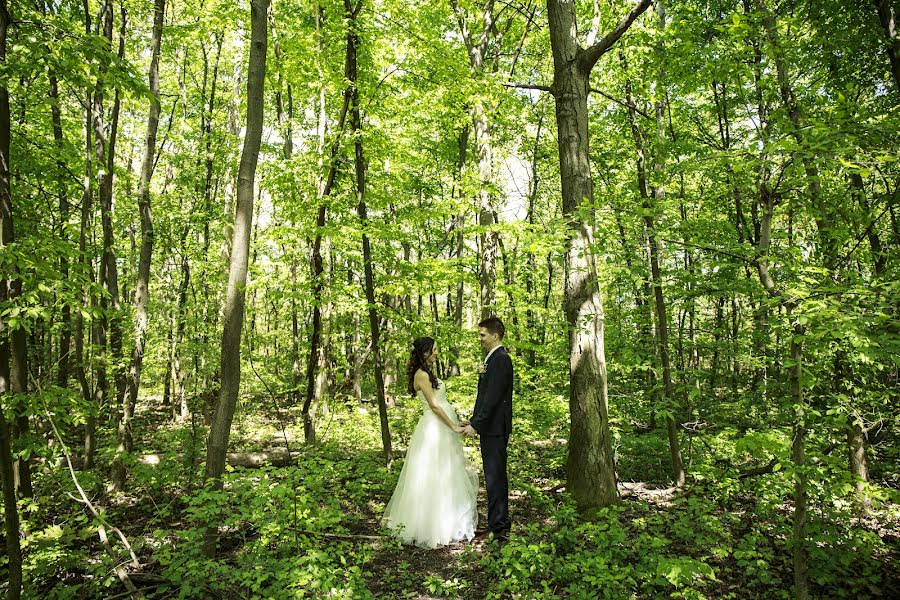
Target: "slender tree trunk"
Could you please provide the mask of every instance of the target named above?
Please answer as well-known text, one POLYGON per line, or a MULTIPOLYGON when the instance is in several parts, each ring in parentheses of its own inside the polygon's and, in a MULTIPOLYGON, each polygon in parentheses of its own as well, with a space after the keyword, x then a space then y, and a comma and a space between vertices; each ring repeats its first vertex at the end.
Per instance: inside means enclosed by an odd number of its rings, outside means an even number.
MULTIPOLYGON (((472 116, 473 117, 478 164, 479 187, 477 196, 478 224, 483 229, 479 236, 479 245, 481 252, 479 268, 481 319, 494 315, 494 283, 498 250, 498 236, 496 232, 489 229, 495 224, 494 211, 491 198, 491 188, 493 180, 493 149, 488 104, 480 98, 475 98, 472 116)), ((457 0, 451 0, 451 5, 456 15, 460 33, 466 46, 472 72, 477 79, 485 73, 487 48, 501 36, 496 26, 494 10, 494 0, 485 0, 482 12, 482 25, 479 30, 470 32, 464 13, 460 8, 457 0)))
MULTIPOLYGON (((151 60, 148 77, 151 96, 140 182, 138 189, 138 202, 142 237, 134 297, 135 313, 135 339, 128 382, 128 397, 124 407, 122 419, 119 425, 119 452, 127 454, 133 452, 132 420, 139 392, 145 340, 149 319, 148 313, 150 272, 154 238, 154 234, 150 196, 150 186, 155 163, 156 142, 160 113, 159 58, 165 8, 165 0, 155 0, 151 47, 151 60)), ((125 471, 119 460, 114 479, 114 489, 119 492, 124 489, 125 471)))
MULTIPOLYGON (((66 303, 62 308, 61 325, 59 344, 59 356, 56 385, 64 389, 68 384, 70 365, 72 361, 70 355, 71 350, 72 324, 70 305, 66 303)), ((64 142, 57 77, 50 70, 49 79, 49 95, 51 103, 51 117, 54 140, 57 149, 61 157, 64 147, 64 142)), ((64 174, 65 165, 61 158, 57 163, 59 186, 60 233, 61 239, 68 239, 68 230, 67 225, 71 208, 69 203, 67 186, 64 174)), ((69 278, 69 265, 67 257, 63 255, 60 259, 60 273, 65 280, 69 278)))
POLYGON ((185 336, 187 321, 187 306, 188 292, 191 282, 191 271, 188 253, 187 240, 190 230, 190 224, 188 220, 183 226, 180 243, 181 265, 180 263, 181 280, 179 286, 174 317, 175 321, 174 326, 175 332, 172 350, 172 380, 174 391, 174 401, 172 407, 172 416, 184 420, 188 417, 189 412, 185 386, 185 369, 182 364, 182 347, 185 336))
MULTIPOLYGON (((527 309, 526 316, 529 346, 526 352, 526 358, 530 367, 536 367, 536 353, 535 348, 539 341, 535 337, 537 329, 537 318, 534 306, 536 259, 535 252, 529 251, 526 268, 526 287, 527 309)), ((531 177, 527 218, 529 228, 534 232, 534 217, 540 182, 538 167, 538 161, 543 123, 543 112, 539 116, 531 164, 531 177)))
MULTIPOLYGON (((5 531, 8 575, 7 600, 18 600, 21 596, 23 582, 18 509, 13 477, 12 442, 10 427, 5 417, 5 408, 10 405, 15 409, 17 403, 14 396, 17 392, 13 385, 21 386, 23 373, 13 373, 25 366, 15 356, 17 352, 14 346, 22 341, 15 333, 8 331, 8 326, 0 317, 0 481, 3 487, 5 531)), ((9 94, 4 80, 0 85, 0 249, 14 241, 13 214, 10 174, 10 117, 9 94)), ((0 66, 7 67, 7 46, 8 32, 11 21, 6 0, 0 0, 0 66)), ((4 276, 0 281, 0 302, 5 302, 14 295, 7 280, 4 276)), ((18 281, 14 271, 11 275, 18 281)), ((17 331, 25 332, 20 326, 17 331)))
POLYGON ((347 75, 350 86, 349 90, 351 110, 350 116, 355 142, 355 164, 357 209, 362 231, 362 240, 365 281, 365 295, 367 301, 377 398, 379 411, 384 456, 388 465, 392 462, 392 446, 387 413, 384 383, 383 363, 381 353, 380 329, 375 296, 375 288, 371 246, 367 232, 369 225, 365 195, 366 177, 367 167, 363 149, 362 136, 362 122, 359 105, 358 72, 357 54, 359 42, 356 17, 363 5, 363 0, 358 0, 356 7, 352 5, 351 0, 344 0, 345 14, 348 23, 347 46, 347 75))
MULTIPOLYGON (((456 184, 458 198, 464 197, 466 193, 464 182, 467 158, 468 142, 470 128, 468 124, 462 127, 458 140, 458 148, 459 152, 457 165, 456 184)), ((453 310, 454 323, 458 331, 462 331, 465 284, 465 280, 461 275, 456 286, 456 295, 453 310)), ((458 262, 462 264, 465 254, 465 238, 463 229, 465 224, 465 211, 457 215, 455 226, 456 230, 456 246, 455 255, 458 262)), ((460 375, 460 367, 459 363, 461 352, 459 344, 455 343, 452 347, 450 353, 450 366, 447 377, 460 375)))
POLYGON ((569 328, 570 372, 570 402, 571 426, 567 467, 568 487, 580 508, 589 509, 617 502, 616 474, 608 416, 607 377, 603 337, 603 312, 595 262, 592 254, 593 218, 584 216, 584 211, 593 208, 593 181, 591 177, 587 101, 590 73, 597 61, 625 32, 637 16, 647 9, 651 0, 643 0, 604 39, 584 50, 577 39, 575 0, 547 0, 551 44, 555 67, 552 93, 555 98, 563 205, 562 211, 567 223, 565 290, 565 313, 569 328))
MULTIPOLYGON (((637 121, 629 80, 626 84, 629 120, 637 154, 638 186, 642 201, 643 217, 646 232, 647 254, 651 270, 651 284, 656 322, 656 344, 663 377, 663 388, 668 410, 666 419, 674 481, 676 486, 682 486, 686 480, 679 442, 676 403, 669 350, 667 309, 663 293, 660 263, 659 237, 656 228, 656 213, 665 199, 665 188, 663 182, 665 166, 664 158, 666 101, 664 93, 659 93, 656 104, 657 130, 657 141, 653 167, 657 180, 652 197, 648 190, 645 153, 643 136, 637 121)), ((661 5, 657 4, 661 26, 664 27, 664 13, 661 5)))
MULTIPOLYGON (((790 344, 791 366, 789 372, 790 400, 796 412, 792 444, 792 459, 795 468, 794 483, 793 557, 795 596, 798 600, 805 600, 809 597, 808 580, 808 553, 806 549, 807 489, 807 478, 805 467, 806 408, 801 379, 803 354, 801 341, 805 331, 799 320, 794 320, 790 344)), ((763 181, 760 193, 763 212, 760 222, 760 232, 755 261, 759 277, 763 287, 770 296, 778 300, 790 319, 795 307, 794 301, 777 290, 775 282, 769 270, 768 256, 771 239, 771 230, 774 207, 774 199, 763 181)))
MULTIPOLYGON (((316 234, 311 251, 311 268, 313 279, 313 313, 310 340, 310 349, 307 368, 307 384, 306 395, 302 411, 306 444, 314 444, 316 440, 315 425, 316 410, 314 404, 321 402, 323 393, 328 340, 326 325, 328 310, 323 311, 323 294, 327 277, 324 260, 329 254, 328 241, 323 231, 327 221, 326 200, 333 188, 338 166, 338 153, 349 107, 350 94, 349 87, 345 93, 334 139, 330 148, 326 173, 320 181, 319 190, 319 204, 316 223, 316 234)), ((322 86, 320 94, 319 142, 320 169, 324 166, 325 138, 326 129, 325 92, 322 86)), ((320 5, 317 9, 317 29, 320 33, 320 53, 324 51, 321 38, 322 18, 322 9, 320 5)), ((347 66, 345 59, 345 74, 347 66)))
MULTIPOLYGON (((87 243, 93 210, 94 194, 93 189, 92 139, 93 117, 92 92, 89 87, 85 92, 84 139, 85 175, 81 206, 79 242, 79 262, 85 273, 92 282, 94 278, 92 262, 87 253, 87 243)), ((83 311, 76 311, 74 331, 75 349, 75 371, 81 390, 84 402, 89 405, 93 402, 93 392, 87 378, 85 347, 84 348, 85 334, 83 311)), ((92 415, 87 415, 84 428, 84 469, 90 469, 93 465, 95 446, 95 436, 96 418, 92 415)), ((87 0, 82 0, 86 35, 91 35, 91 19, 87 0)), ((86 307, 92 303, 90 290, 86 287, 82 294, 82 302, 86 307)))
MULTIPOLYGON (((103 233, 103 246, 99 270, 99 285, 108 289, 109 269, 112 247, 111 198, 108 194, 112 190, 107 187, 111 176, 107 169, 106 159, 108 138, 104 120, 103 100, 105 91, 104 80, 108 60, 101 61, 100 73, 93 95, 91 117, 91 125, 94 136, 94 159, 98 167, 97 184, 97 191, 101 212, 101 226, 103 233)), ((99 413, 108 402, 109 384, 107 373, 108 350, 107 339, 109 304, 105 295, 101 295, 95 302, 102 315, 92 323, 92 339, 96 361, 93 401, 93 409, 99 413)), ((86 420, 85 469, 92 469, 96 445, 95 437, 97 416, 91 415, 86 420)), ((104 0, 98 21, 102 29, 102 34, 111 44, 113 19, 111 0, 104 0)))
POLYGON ((805 401, 801 383, 802 361, 803 356, 801 339, 805 332, 799 321, 795 321, 791 341, 791 357, 790 380, 791 398, 797 411, 792 443, 792 459, 796 471, 794 485, 793 560, 795 596, 796 600, 806 600, 809 596, 808 572, 809 560, 806 543, 807 499, 807 476, 805 468, 805 458, 806 414, 805 401))
MULTIPOLYGON (((104 222, 104 251, 107 247, 107 238, 109 243, 109 251, 105 254, 107 261, 107 284, 112 312, 109 321, 109 341, 110 355, 113 361, 113 380, 115 388, 114 406, 117 413, 117 421, 120 422, 126 393, 127 381, 123 349, 123 315, 118 273, 118 262, 115 254, 114 231, 113 223, 114 215, 114 205, 113 188, 115 167, 116 147, 118 135, 121 104, 120 92, 117 86, 115 91, 110 123, 106 168, 108 176, 106 182, 107 192, 101 195, 107 202, 106 220, 104 222)), ((124 4, 120 4, 120 24, 118 50, 118 61, 125 61, 125 40, 127 28, 127 12, 124 4)))
MULTIPOLYGON (((226 454, 240 383, 240 347, 244 310, 244 298, 249 256, 253 209, 255 176, 262 136, 267 39, 267 14, 268 0, 251 0, 251 21, 250 54, 247 72, 247 108, 246 131, 239 169, 234 234, 232 246, 229 279, 224 308, 224 324, 221 351, 221 390, 209 436, 206 467, 206 477, 216 491, 222 489, 221 477, 224 471, 226 454)), ((216 554, 217 529, 211 525, 205 533, 204 555, 211 558, 216 554)))

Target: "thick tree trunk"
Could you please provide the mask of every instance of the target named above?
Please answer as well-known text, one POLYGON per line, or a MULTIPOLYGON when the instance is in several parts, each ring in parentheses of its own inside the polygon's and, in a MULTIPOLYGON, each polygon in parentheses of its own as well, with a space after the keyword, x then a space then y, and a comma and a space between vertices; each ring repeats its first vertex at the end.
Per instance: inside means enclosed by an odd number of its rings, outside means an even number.
MULTIPOLYGON (((159 58, 165 8, 165 0, 155 0, 151 47, 151 60, 148 77, 151 96, 140 182, 138 189, 138 201, 142 238, 135 287, 134 303, 135 309, 135 339, 128 381, 128 394, 119 428, 119 452, 127 454, 133 451, 132 419, 137 401, 140 384, 145 341, 149 318, 148 312, 150 271, 154 239, 154 234, 150 196, 150 186, 155 163, 156 140, 160 114, 159 58)), ((125 471, 120 462, 114 478, 114 487, 118 492, 124 489, 125 471)))
MULTIPOLYGON (((251 0, 251 19, 250 54, 247 72, 247 106, 246 131, 239 169, 234 233, 231 254, 231 264, 224 308, 224 324, 220 360, 221 390, 213 422, 210 429, 207 453, 206 477, 216 491, 221 489, 227 449, 240 383, 240 347, 244 310, 245 288, 249 257, 254 195, 254 185, 262 134, 267 40, 267 16, 268 0, 251 0)), ((217 529, 211 525, 205 534, 204 555, 212 558, 216 553, 217 529)))
POLYGON ((592 254, 593 230, 592 218, 584 216, 583 211, 593 208, 593 185, 590 164, 587 98, 590 72, 602 54, 607 51, 650 4, 650 0, 644 0, 604 38, 586 50, 581 48, 577 39, 575 0, 547 0, 551 43, 555 68, 552 92, 555 99, 564 218, 568 229, 565 268, 565 313, 569 328, 570 370, 570 404, 571 426, 567 467, 568 487, 580 508, 589 509, 614 503, 618 500, 614 459, 608 416, 607 377, 603 339, 603 313, 595 262, 592 254))
MULTIPOLYGON (((9 332, 6 323, 0 318, 0 482, 3 488, 5 531, 8 575, 7 596, 8 600, 17 600, 21 597, 22 585, 22 558, 20 541, 19 518, 16 495, 13 479, 12 443, 10 427, 5 417, 4 410, 8 404, 16 406, 12 384, 13 375, 12 371, 25 365, 16 365, 13 356, 16 352, 10 347, 15 344, 13 332, 9 332)), ((0 87, 0 248, 14 241, 13 214, 10 174, 10 111, 8 90, 4 82, 0 87)), ((0 66, 7 67, 7 41, 10 18, 6 0, 0 0, 0 66)), ((11 295, 7 280, 3 278, 0 282, 0 302, 6 302, 11 295)))

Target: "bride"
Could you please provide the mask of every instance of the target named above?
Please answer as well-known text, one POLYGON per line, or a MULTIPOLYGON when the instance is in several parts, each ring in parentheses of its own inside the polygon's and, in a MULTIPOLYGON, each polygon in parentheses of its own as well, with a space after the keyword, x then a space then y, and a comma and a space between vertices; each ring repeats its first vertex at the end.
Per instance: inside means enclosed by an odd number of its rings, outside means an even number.
POLYGON ((432 374, 432 366, 437 357, 437 347, 433 338, 423 337, 415 340, 407 367, 408 387, 411 396, 417 396, 423 404, 423 412, 410 439, 405 461, 395 490, 385 510, 382 522, 405 543, 427 548, 433 548, 473 538, 477 520, 476 501, 478 486, 477 476, 469 467, 463 452, 461 436, 463 430, 453 409, 446 399, 445 385, 432 374))

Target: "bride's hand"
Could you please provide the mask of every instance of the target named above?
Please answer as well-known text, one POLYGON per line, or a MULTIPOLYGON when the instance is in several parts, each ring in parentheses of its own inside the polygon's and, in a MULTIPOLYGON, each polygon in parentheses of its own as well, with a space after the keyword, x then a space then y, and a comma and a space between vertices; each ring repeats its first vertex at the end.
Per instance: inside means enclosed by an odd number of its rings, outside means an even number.
POLYGON ((458 425, 454 425, 452 428, 454 432, 458 434, 462 434, 464 432, 464 428, 462 426, 458 425))

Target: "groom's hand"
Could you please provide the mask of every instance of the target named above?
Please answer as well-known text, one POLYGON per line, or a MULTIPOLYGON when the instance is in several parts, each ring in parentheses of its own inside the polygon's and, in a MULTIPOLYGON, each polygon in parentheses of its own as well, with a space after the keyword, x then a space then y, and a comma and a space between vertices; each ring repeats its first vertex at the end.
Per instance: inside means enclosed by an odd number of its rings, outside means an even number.
POLYGON ((477 431, 468 423, 466 423, 463 429, 463 433, 468 436, 473 438, 477 436, 477 431))

